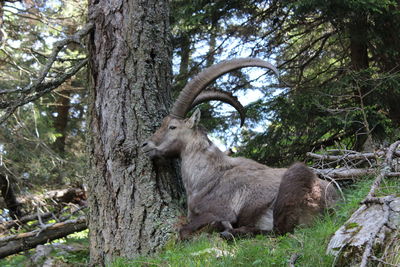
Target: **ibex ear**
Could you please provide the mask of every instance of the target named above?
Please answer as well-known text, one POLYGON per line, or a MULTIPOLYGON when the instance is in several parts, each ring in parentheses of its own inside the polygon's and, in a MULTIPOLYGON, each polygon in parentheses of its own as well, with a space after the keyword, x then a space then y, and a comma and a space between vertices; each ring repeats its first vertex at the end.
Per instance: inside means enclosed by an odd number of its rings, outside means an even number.
POLYGON ((190 128, 192 128, 198 125, 198 122, 199 124, 201 114, 200 109, 197 108, 192 115, 186 122, 186 125, 190 128))

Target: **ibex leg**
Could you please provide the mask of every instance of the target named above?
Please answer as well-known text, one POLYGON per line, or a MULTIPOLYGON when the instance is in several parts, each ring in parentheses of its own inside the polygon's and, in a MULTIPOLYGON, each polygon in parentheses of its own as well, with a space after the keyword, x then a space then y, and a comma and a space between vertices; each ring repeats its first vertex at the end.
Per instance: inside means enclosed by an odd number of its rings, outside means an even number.
POLYGON ((229 229, 231 230, 226 230, 220 233, 222 237, 228 240, 230 240, 236 237, 253 236, 259 234, 267 234, 272 232, 270 231, 264 230, 260 230, 259 228, 247 226, 240 226, 242 227, 235 228, 229 229))
POLYGON ((195 216, 191 218, 189 223, 185 225, 183 225, 179 231, 180 239, 183 240, 189 237, 192 233, 205 226, 211 224, 215 222, 217 218, 213 214, 209 213, 205 213, 207 214, 203 214, 195 216))

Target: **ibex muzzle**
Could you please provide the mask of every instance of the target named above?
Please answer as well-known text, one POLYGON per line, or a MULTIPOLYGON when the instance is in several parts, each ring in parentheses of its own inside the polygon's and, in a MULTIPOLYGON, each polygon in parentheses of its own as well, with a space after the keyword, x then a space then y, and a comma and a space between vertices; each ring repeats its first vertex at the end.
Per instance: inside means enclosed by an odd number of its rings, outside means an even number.
POLYGON ((325 208, 330 207, 338 197, 335 188, 328 182, 318 179, 314 173, 303 164, 297 163, 288 169, 280 168, 271 168, 248 159, 229 157, 217 148, 208 138, 205 132, 198 126, 200 119, 200 112, 197 108, 190 118, 185 119, 186 114, 196 105, 208 100, 220 100, 233 106, 241 115, 242 125, 244 120, 244 108, 232 94, 220 91, 212 91, 204 90, 208 85, 220 76, 230 71, 241 68, 254 66, 267 68, 278 74, 276 68, 269 63, 258 59, 245 58, 226 61, 205 69, 186 85, 176 101, 170 114, 165 118, 159 128, 143 145, 143 151, 151 158, 162 157, 182 159, 181 170, 183 182, 187 193, 188 215, 188 223, 180 229, 180 238, 185 238, 195 231, 206 225, 212 226, 224 236, 229 237, 237 235, 258 233, 275 230, 281 233, 292 231, 297 224, 307 224, 319 213, 325 208))

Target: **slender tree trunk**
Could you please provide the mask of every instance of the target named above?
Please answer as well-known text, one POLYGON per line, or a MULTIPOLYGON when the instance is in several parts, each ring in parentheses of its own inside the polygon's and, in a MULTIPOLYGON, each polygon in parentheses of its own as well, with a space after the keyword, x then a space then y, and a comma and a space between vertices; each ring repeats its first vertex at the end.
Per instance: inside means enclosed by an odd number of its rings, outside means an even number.
POLYGON ((12 183, 10 178, 9 178, 5 175, 1 173, 0 174, 0 191, 1 195, 3 198, 6 205, 6 207, 9 211, 10 212, 10 216, 12 219, 16 219, 22 215, 21 210, 20 211, 21 206, 19 202, 17 200, 12 183))
POLYGON ((189 62, 191 49, 190 48, 191 43, 190 36, 187 34, 183 33, 183 35, 181 38, 180 49, 181 49, 180 53, 181 59, 180 64, 179 75, 182 76, 183 84, 186 84, 188 79, 189 62))
POLYGON ((352 68, 356 71, 366 70, 369 66, 368 53, 368 31, 367 18, 365 14, 360 14, 353 17, 349 25, 350 45, 350 53, 352 68))
POLYGON ((154 132, 169 108, 170 100, 171 62, 171 49, 169 41, 168 8, 168 0, 152 0, 144 1, 134 0, 106 1, 90 0, 89 5, 89 17, 95 24, 95 28, 90 37, 89 44, 90 61, 89 72, 91 105, 89 119, 90 135, 89 139, 90 173, 88 180, 88 201, 90 209, 89 217, 91 266, 103 266, 117 256, 130 257, 154 252, 176 233, 174 227, 177 209, 173 202, 181 196, 175 169, 171 163, 153 164, 141 151, 141 143, 154 132))
POLYGON ((178 95, 180 91, 184 86, 187 83, 189 75, 189 65, 191 49, 190 48, 191 44, 191 40, 189 34, 187 33, 182 33, 182 35, 177 42, 176 47, 177 45, 180 49, 179 54, 180 58, 180 62, 179 73, 176 77, 173 89, 173 95, 178 95))
MULTIPOLYGON (((349 25, 350 45, 350 51, 351 65, 353 70, 358 72, 367 70, 369 66, 368 51, 368 29, 367 14, 360 13, 351 18, 349 25)), ((373 147, 370 130, 368 124, 367 117, 363 117, 364 124, 358 132, 356 137, 356 141, 353 148, 357 151, 369 151, 373 149, 373 147)), ((354 84, 355 89, 354 94, 356 98, 356 103, 364 110, 364 106, 370 104, 367 97, 366 97, 371 88, 362 81, 365 85, 354 84)), ((369 78, 366 72, 360 79, 365 80, 369 78)), ((360 128, 358 124, 355 128, 360 128)))
MULTIPOLYGON (((381 65, 382 70, 388 73, 396 73, 400 71, 400 29, 399 31, 400 23, 400 4, 399 1, 396 5, 397 14, 394 16, 385 12, 379 15, 379 16, 376 20, 376 33, 380 38, 381 42, 377 43, 377 55, 373 55, 378 58, 378 64, 381 65)), ((389 87, 384 94, 385 100, 389 108, 389 118, 398 126, 400 126, 400 94, 397 85, 394 84, 389 87)))
POLYGON ((68 118, 69 120, 70 99, 71 91, 67 90, 62 90, 57 97, 56 102, 55 111, 58 115, 54 118, 53 125, 57 133, 61 135, 56 137, 53 147, 58 154, 63 157, 65 152, 65 145, 67 130, 68 118))

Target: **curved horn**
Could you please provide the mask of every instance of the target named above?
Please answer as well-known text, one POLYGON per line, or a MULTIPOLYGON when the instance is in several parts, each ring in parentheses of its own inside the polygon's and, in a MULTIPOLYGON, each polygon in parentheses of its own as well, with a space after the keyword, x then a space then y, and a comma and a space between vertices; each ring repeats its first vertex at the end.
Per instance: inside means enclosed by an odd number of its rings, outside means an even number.
POLYGON ((241 59, 236 59, 224 61, 203 70, 196 76, 183 88, 174 104, 170 115, 181 118, 184 118, 187 113, 190 109, 194 100, 200 93, 203 90, 211 83, 219 77, 228 72, 238 69, 246 67, 262 67, 267 68, 275 72, 275 73, 279 78, 279 73, 275 66, 268 62, 260 59, 252 58, 239 58, 241 59))
POLYGON ((231 105, 232 106, 239 112, 241 121, 240 126, 241 127, 243 126, 245 118, 245 110, 244 108, 237 98, 230 93, 222 91, 214 90, 205 90, 200 93, 194 100, 189 110, 191 110, 196 106, 202 103, 213 100, 217 100, 231 105))

